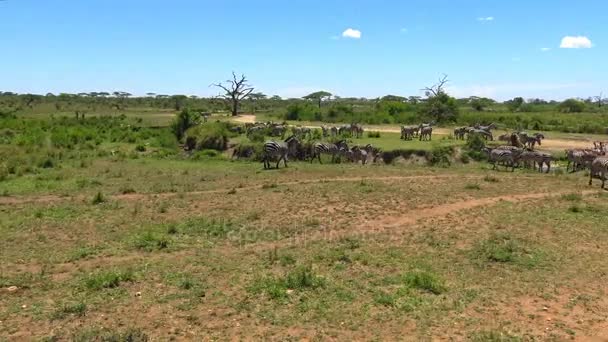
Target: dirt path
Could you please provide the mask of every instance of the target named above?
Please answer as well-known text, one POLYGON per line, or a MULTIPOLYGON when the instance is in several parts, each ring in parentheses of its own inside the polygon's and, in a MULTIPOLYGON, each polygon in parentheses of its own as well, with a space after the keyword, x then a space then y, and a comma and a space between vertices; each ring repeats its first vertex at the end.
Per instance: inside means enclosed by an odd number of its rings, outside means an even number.
POLYGON ((256 121, 256 117, 255 115, 243 114, 241 115, 236 116, 238 117, 232 117, 231 120, 240 123, 255 123, 256 121))

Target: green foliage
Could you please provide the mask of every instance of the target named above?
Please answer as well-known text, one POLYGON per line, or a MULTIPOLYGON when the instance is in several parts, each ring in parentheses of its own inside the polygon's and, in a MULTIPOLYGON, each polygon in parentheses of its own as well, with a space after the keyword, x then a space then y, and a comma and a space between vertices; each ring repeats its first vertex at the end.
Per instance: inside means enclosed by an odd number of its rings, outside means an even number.
POLYGON ((288 290, 298 290, 302 291, 309 290, 313 290, 325 286, 325 279, 315 274, 311 267, 307 266, 300 266, 281 277, 271 277, 259 278, 254 281, 253 285, 249 287, 249 290, 254 293, 264 293, 273 299, 280 299, 288 297, 288 290))
POLYGON ((95 273, 90 274, 84 278, 84 283, 85 287, 92 290, 99 290, 109 288, 114 288, 118 287, 121 283, 126 282, 130 282, 134 280, 134 275, 132 271, 128 270, 123 271, 115 270, 110 271, 102 271, 95 273))
POLYGON ((585 109, 585 103, 579 100, 575 99, 569 99, 564 101, 559 105, 560 112, 561 111, 567 113, 580 113, 584 111, 585 109))
POLYGON ((162 250, 168 248, 169 240, 165 236, 155 233, 151 231, 146 231, 146 232, 139 234, 134 237, 132 242, 134 247, 145 251, 162 250))
POLYGON ((517 97, 507 102, 506 102, 508 109, 512 112, 520 111, 520 109, 525 102, 523 98, 521 97, 517 97))
POLYGON ((92 204, 95 205, 97 205, 106 202, 106 200, 104 196, 101 192, 97 192, 96 194, 91 201, 92 204))
POLYGON ((222 151, 228 148, 229 137, 233 135, 229 130, 229 124, 222 122, 216 122, 196 126, 189 129, 185 134, 187 143, 188 145, 192 145, 196 150, 201 150, 208 149, 222 151))
POLYGON ((378 131, 368 131, 367 133, 367 137, 370 138, 379 138, 381 137, 381 133, 378 131))
POLYGON ((435 96, 429 97, 422 105, 419 112, 425 117, 440 123, 454 122, 458 119, 459 109, 455 99, 444 92, 440 92, 435 96))
POLYGON ((187 109, 184 109, 177 115, 171 124, 171 129, 177 140, 181 140, 186 132, 192 127, 196 126, 199 121, 199 115, 187 109))
POLYGON ((294 103, 287 106, 286 111, 284 118, 286 120, 302 121, 306 121, 321 120, 322 118, 319 113, 315 108, 315 107, 307 103, 301 103, 297 102, 299 103, 294 103))
POLYGON ((451 165, 451 158, 454 153, 454 146, 448 146, 434 145, 431 151, 427 158, 430 165, 437 166, 447 167, 451 165))
POLYGON ((473 257, 482 263, 492 262, 493 263, 506 263, 531 268, 536 266, 544 260, 547 256, 542 251, 532 248, 524 241, 515 238, 506 233, 494 233, 489 238, 478 243, 474 248, 472 252, 473 257))
POLYGON ((411 288, 422 290, 434 294, 440 294, 448 290, 441 280, 435 275, 427 271, 417 270, 416 271, 408 272, 404 277, 405 284, 411 288))
POLYGON ((88 342, 92 341, 109 342, 146 342, 150 341, 149 336, 141 330, 130 328, 123 332, 117 332, 105 329, 89 329, 76 333, 72 336, 71 340, 75 342, 88 342))
POLYGON ((87 307, 85 303, 80 302, 76 303, 65 303, 55 310, 55 312, 51 315, 53 319, 62 319, 68 316, 73 315, 77 317, 81 317, 85 315, 87 307))

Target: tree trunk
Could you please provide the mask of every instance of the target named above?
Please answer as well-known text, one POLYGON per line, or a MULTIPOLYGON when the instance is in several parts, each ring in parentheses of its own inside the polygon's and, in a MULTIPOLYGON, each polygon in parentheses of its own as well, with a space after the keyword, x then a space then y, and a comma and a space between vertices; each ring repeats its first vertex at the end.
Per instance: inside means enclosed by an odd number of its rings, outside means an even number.
POLYGON ((319 96, 318 103, 319 109, 321 109, 321 102, 322 100, 319 96))
POLYGON ((232 100, 232 116, 237 116, 238 114, 238 100, 234 98, 232 100))

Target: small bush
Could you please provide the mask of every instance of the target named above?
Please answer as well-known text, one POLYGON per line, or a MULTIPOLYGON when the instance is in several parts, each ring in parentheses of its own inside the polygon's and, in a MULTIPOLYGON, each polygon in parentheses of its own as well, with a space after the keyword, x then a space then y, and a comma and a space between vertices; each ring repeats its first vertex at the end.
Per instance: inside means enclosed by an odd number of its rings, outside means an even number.
POLYGON ((93 198, 91 202, 94 206, 95 205, 101 204, 107 201, 101 192, 97 192, 95 196, 93 198))
POLYGON ((136 193, 135 189, 131 188, 133 187, 126 186, 122 186, 119 190, 120 193, 123 194, 129 194, 136 193))
POLYGON ((88 275, 84 281, 85 286, 90 289, 95 290, 100 290, 106 288, 115 288, 119 286, 123 282, 130 282, 134 280, 134 275, 132 271, 107 271, 103 272, 100 272, 88 275))
POLYGON ((381 137, 381 133, 378 131, 368 131, 367 133, 367 137, 370 138, 379 138, 381 137))
POLYGON ((222 151, 227 149, 229 137, 234 133, 229 132, 228 123, 219 122, 200 125, 193 127, 186 131, 186 140, 195 141, 194 149, 199 150, 203 150, 208 149, 222 151))
POLYGON ((431 165, 438 166, 447 167, 451 165, 451 161, 450 159, 453 155, 455 149, 451 146, 434 146, 431 151, 430 156, 428 160, 431 165))
POLYGON ((440 294, 446 291, 446 288, 440 280, 434 275, 428 272, 424 271, 414 271, 406 274, 404 279, 407 286, 429 292, 433 294, 440 294))
POLYGON ((137 146, 136 144, 135 151, 140 152, 144 152, 146 151, 146 147, 144 145, 140 144, 138 144, 137 146))
POLYGON ((486 182, 493 183, 497 183, 501 181, 496 177, 491 175, 487 175, 485 176, 484 176, 483 180, 486 182))
POLYGON ((572 205, 574 206, 569 207, 568 210, 569 211, 573 213, 582 213, 584 210, 585 209, 577 205, 572 205))
POLYGON ((52 315, 52 319, 62 319, 70 315, 75 315, 73 316, 81 317, 85 315, 87 309, 86 304, 82 303, 73 303, 71 304, 64 304, 57 309, 55 311, 52 315))
POLYGON ((168 248, 169 243, 168 239, 162 236, 149 231, 135 236, 133 240, 133 244, 136 248, 141 249, 147 251, 160 250, 168 248))
POLYGON ((561 198, 566 201, 570 201, 574 202, 581 201, 582 199, 582 195, 578 193, 572 193, 563 195, 562 196, 561 198))
POLYGON ((481 186, 479 184, 475 183, 465 184, 465 189, 470 190, 481 190, 481 186))

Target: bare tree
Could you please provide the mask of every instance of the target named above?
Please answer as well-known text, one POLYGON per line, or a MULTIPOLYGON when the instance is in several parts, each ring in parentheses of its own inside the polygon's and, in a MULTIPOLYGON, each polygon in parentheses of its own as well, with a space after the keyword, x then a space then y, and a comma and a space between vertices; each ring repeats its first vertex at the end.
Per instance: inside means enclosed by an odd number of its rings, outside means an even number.
POLYGON ((447 79, 447 75, 444 74, 442 78, 440 78, 438 83, 435 84, 430 87, 426 87, 421 90, 425 91, 425 95, 428 97, 437 96, 442 93, 444 93, 444 91, 443 86, 450 81, 447 79))
POLYGON ((238 79, 236 75, 233 71, 233 79, 227 81, 223 83, 211 84, 224 90, 225 94, 221 95, 222 97, 231 101, 231 108, 232 116, 238 115, 238 110, 240 101, 248 97, 252 93, 254 89, 248 82, 248 81, 243 73, 238 79))

